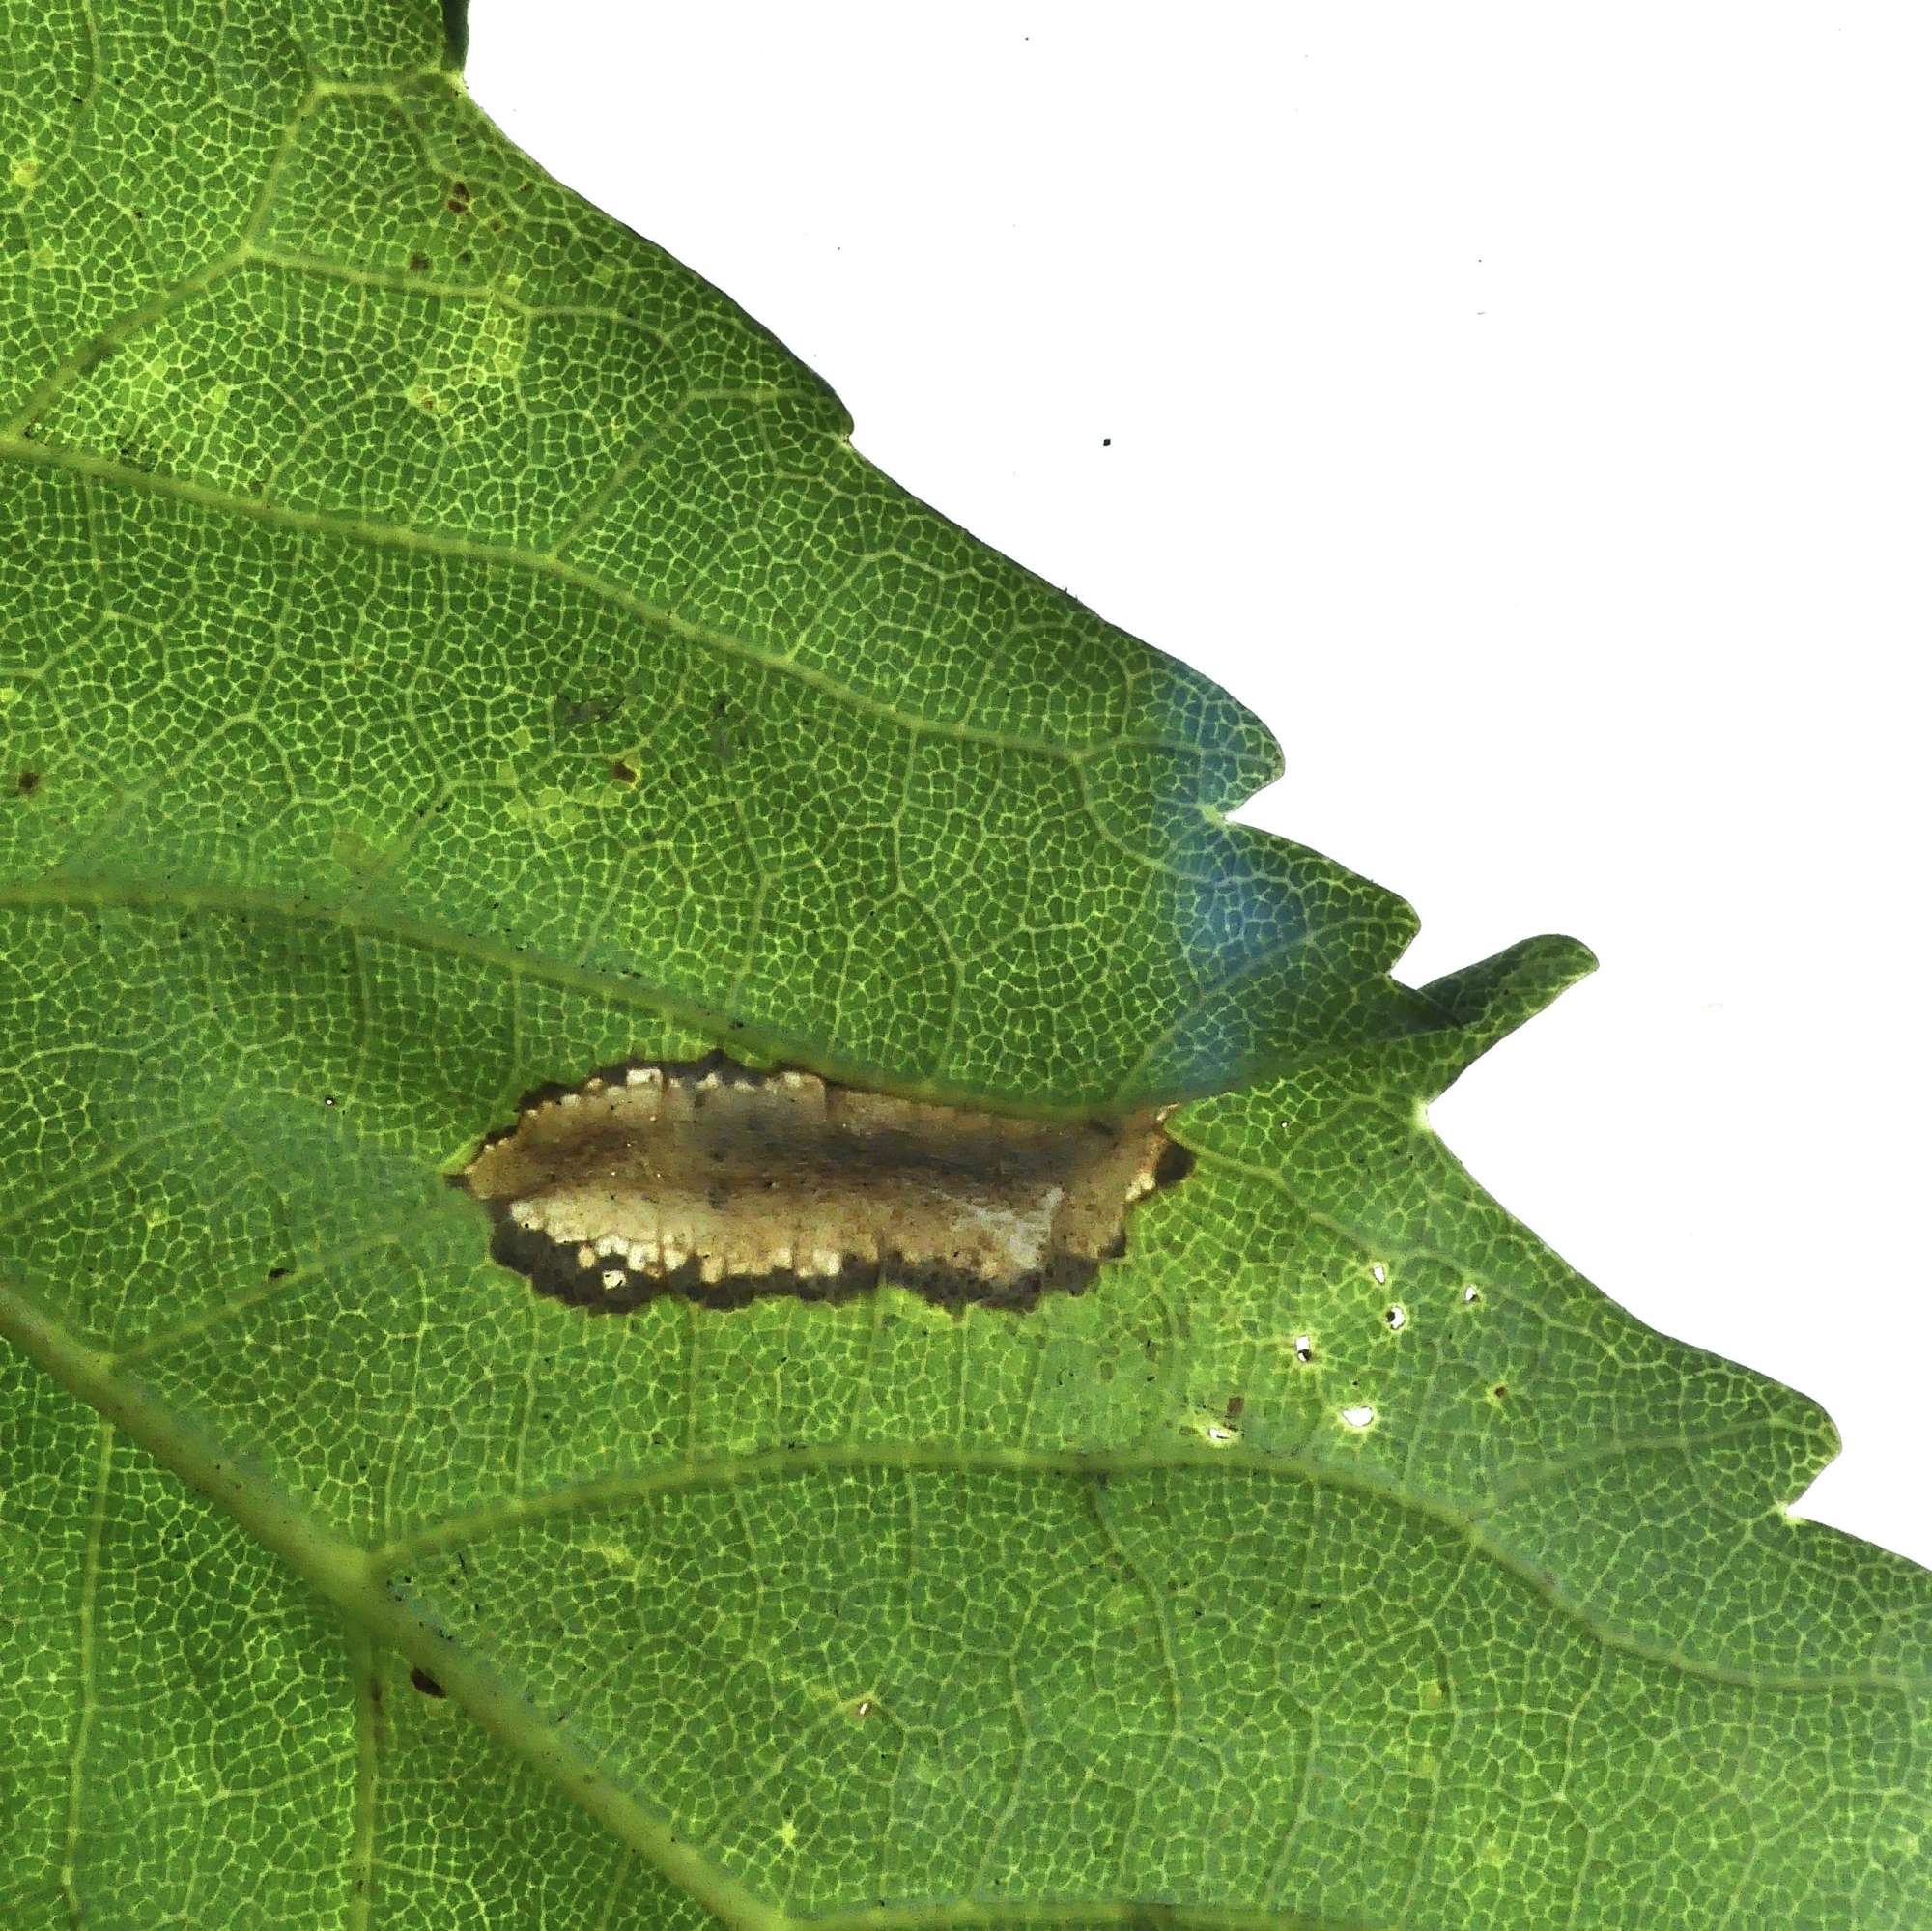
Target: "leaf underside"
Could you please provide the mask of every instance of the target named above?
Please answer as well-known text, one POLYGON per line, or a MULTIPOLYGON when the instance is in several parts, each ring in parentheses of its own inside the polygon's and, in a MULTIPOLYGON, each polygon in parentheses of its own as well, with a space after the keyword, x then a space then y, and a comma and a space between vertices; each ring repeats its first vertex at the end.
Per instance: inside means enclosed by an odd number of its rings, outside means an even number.
POLYGON ((12 8, 0 97, 0 1014, 15 1101, 1 1111, 0 1684, 0 1920, 9 1925, 647 1926, 1172 1924, 1464 1931, 1775 1924, 1869 1931, 1932 1923, 1932 1577, 1785 1509, 1836 1449, 1830 1422, 1792 1390, 1647 1330, 1562 1264, 1473 1184, 1430 1130, 1427 1102, 1590 963, 1572 942, 1539 939, 1418 991, 1388 977, 1413 922, 1382 890, 1224 815, 1279 768, 1269 734, 1211 683, 1124 636, 909 498, 853 453, 837 399, 716 291, 549 180, 475 112, 456 76, 462 12, 413 0, 12 8), (532 1090, 720 1048, 907 1096, 1068 1120, 1161 1106, 1193 1169, 1130 1209, 1124 1255, 1031 1307, 936 1305, 902 1287, 718 1307, 671 1293, 592 1319, 495 1262, 484 1205, 449 1181, 532 1090))

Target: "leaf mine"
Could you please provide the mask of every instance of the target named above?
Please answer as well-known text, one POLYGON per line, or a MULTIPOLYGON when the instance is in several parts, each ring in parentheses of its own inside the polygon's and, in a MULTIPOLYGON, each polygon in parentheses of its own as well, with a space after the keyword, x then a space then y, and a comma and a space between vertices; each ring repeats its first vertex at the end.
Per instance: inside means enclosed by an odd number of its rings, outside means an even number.
POLYGON ((488 1141, 457 1180, 490 1207, 497 1224, 491 1251, 541 1292, 589 1311, 624 1312, 667 1292, 724 1307, 774 1292, 817 1299, 851 1294, 891 1280, 940 1303, 1031 1308, 1044 1292, 1078 1292, 1125 1248, 1127 1210, 1144 1196, 1183 1177, 1193 1161, 1161 1128, 1166 1109, 1077 1121, 1024 1119, 882 1094, 793 1069, 755 1071, 718 1054, 691 1063, 636 1062, 531 1098, 512 1127, 488 1141))

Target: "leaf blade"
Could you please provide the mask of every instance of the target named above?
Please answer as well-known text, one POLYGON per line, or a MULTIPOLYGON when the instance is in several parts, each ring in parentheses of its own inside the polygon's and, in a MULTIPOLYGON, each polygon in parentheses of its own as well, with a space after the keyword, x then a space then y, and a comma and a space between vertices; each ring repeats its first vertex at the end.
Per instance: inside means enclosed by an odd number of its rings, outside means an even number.
MULTIPOLYGON (((835 399, 713 290, 546 182, 448 84, 448 11, 401 5, 251 15, 202 50, 118 12, 102 53, 125 112, 53 133, 121 138, 116 167, 151 241, 72 168, 45 178, 86 272, 29 244, 9 269, 7 731, 36 781, 0 823, 6 1037, 41 1080, 0 1133, 13 1196, 0 1228, 0 1331, 242 1522, 355 1624, 341 1696, 313 1695, 312 1749, 375 1702, 371 1634, 401 1650, 526 1760, 516 1799, 479 1823, 438 1812, 431 1760, 401 1773, 397 1842, 431 1832, 490 1863, 547 1780, 659 1870, 638 1909, 730 1921, 1573 1924, 1708 1920, 1730 1909, 1879 1931, 1926 1916, 1928 1578, 1781 1511, 1836 1442, 1802 1397, 1640 1329, 1519 1230, 1434 1142, 1421 1107, 1588 961, 1570 942, 1539 940, 1412 994, 1386 977, 1413 921, 1387 894, 1224 815, 1279 766, 1271 738, 1233 700, 995 558, 860 464, 835 399), (724 1036, 895 1086, 1046 1110, 1204 1093, 1174 1119, 1199 1170, 1135 1216, 1127 1255, 1087 1297, 953 1318, 902 1295, 585 1320, 491 1264, 481 1211, 442 1181, 527 1087, 641 1053, 673 1058, 724 1036), (746 540, 760 477, 785 541, 746 540), (197 136, 231 157, 213 176, 181 164, 197 136)), ((11 1436, 44 1492, 75 1421, 35 1390, 11 1436)), ((505 1875, 505 1923, 585 1914, 505 1875)), ((47 1900, 45 1835, 16 1847, 17 1896, 47 1900)))

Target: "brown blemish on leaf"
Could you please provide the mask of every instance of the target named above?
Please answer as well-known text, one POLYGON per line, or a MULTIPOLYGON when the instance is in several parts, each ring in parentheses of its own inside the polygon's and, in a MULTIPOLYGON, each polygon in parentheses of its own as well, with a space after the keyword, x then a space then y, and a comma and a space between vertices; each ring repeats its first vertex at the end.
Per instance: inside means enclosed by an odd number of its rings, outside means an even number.
POLYGON ((725 1307, 772 1293, 829 1299, 895 1282, 946 1306, 976 1302, 1029 1309, 1045 1291, 1078 1292, 1124 1249, 1128 1207, 1189 1170, 1192 1157, 1164 1134, 1159 1111, 1071 1121, 1029 1120, 892 1097, 793 1070, 753 1072, 716 1053, 701 1062, 623 1065, 573 1089, 549 1088, 526 1102, 515 1125, 487 1143, 457 1180, 493 1208, 495 1258, 526 1276, 539 1292, 591 1311, 626 1311, 666 1292, 725 1307))
POLYGON ((16 780, 16 790, 21 797, 31 796, 39 789, 42 782, 42 774, 35 770, 21 770, 16 780))
POLYGON ((639 774, 634 767, 621 757, 613 760, 611 766, 611 776, 613 781, 625 785, 635 785, 639 781, 639 774))
POLYGON ((471 192, 467 183, 457 179, 452 184, 446 203, 447 211, 454 214, 461 215, 469 213, 471 202, 471 192))
POLYGON ((409 256, 407 265, 410 271, 419 273, 426 272, 431 265, 429 259, 424 253, 416 252, 409 256))
POLYGON ((420 1692, 433 1698, 443 1698, 446 1694, 445 1690, 437 1679, 417 1665, 411 1669, 411 1684, 420 1692))

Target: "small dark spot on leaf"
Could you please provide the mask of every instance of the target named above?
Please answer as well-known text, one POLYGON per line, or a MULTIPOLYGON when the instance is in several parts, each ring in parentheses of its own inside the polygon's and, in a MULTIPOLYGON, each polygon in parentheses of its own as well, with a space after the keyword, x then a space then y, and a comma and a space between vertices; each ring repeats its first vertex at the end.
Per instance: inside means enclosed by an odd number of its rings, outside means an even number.
POLYGON ((275 1281, 285 1278, 293 1271, 292 1267, 285 1265, 277 1265, 271 1267, 268 1270, 266 1278, 270 1281, 275 1281))
POLYGON ((1239 1418, 1245 1408, 1245 1400, 1243 1395, 1237 1393, 1230 1396, 1225 1408, 1226 1418, 1231 1422, 1239 1418))
POLYGON ((436 1698, 443 1698, 447 1693, 440 1682, 419 1666, 413 1666, 411 1672, 411 1684, 421 1693, 436 1698))
POLYGON ((461 215, 468 213, 471 203, 471 192, 466 182, 458 180, 452 184, 446 203, 447 210, 454 214, 461 215))
POLYGON ((38 790, 42 782, 42 774, 34 770, 22 770, 16 779, 16 788, 20 796, 31 796, 38 790))
POLYGON ((1501 1400, 1507 1396, 1509 1391, 1507 1384, 1499 1383, 1492 1388, 1492 1393, 1494 1399, 1501 1400))
POLYGON ((635 785, 639 781, 639 774, 626 760, 619 758, 613 760, 611 766, 611 776, 613 781, 626 785, 635 785))
POLYGON ((407 266, 410 271, 419 273, 427 271, 430 266, 429 257, 417 251, 409 257, 407 266))
POLYGON ((579 697, 559 696, 554 703, 553 716, 559 728, 572 729, 604 723, 615 716, 624 703, 624 696, 620 694, 579 697))

